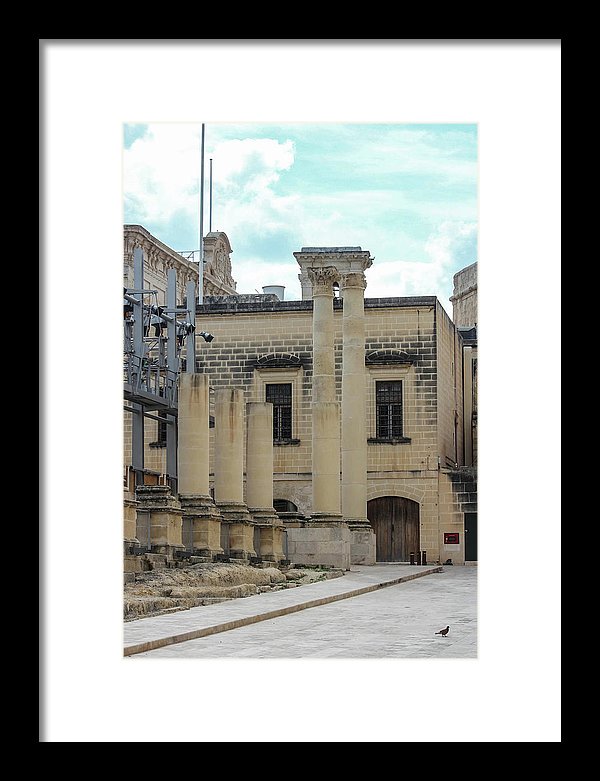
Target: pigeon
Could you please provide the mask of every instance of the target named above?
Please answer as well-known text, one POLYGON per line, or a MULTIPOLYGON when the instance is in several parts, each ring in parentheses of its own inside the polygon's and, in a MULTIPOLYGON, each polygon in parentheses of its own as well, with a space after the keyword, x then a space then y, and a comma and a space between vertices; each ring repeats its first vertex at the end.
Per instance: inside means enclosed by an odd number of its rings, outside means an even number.
POLYGON ((447 626, 447 627, 435 633, 436 635, 438 634, 444 637, 448 634, 449 630, 449 626, 447 626))

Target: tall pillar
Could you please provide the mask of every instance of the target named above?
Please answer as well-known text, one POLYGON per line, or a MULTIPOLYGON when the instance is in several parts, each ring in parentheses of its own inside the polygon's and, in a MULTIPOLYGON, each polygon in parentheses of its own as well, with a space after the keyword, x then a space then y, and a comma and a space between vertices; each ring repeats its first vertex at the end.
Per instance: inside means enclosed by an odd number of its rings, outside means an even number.
POLYGON ((178 448, 178 483, 179 493, 183 495, 209 495, 209 375, 183 372, 179 377, 178 414, 179 429, 178 448))
POLYGON ((312 522, 336 523, 342 521, 340 502, 340 449, 339 404, 336 400, 334 342, 333 299, 333 284, 340 278, 333 265, 319 268, 308 268, 308 275, 312 284, 313 306, 313 369, 312 394, 312 522))
POLYGON ((367 481, 366 404, 364 292, 366 285, 364 272, 352 272, 341 275, 340 294, 343 298, 342 414, 342 513, 346 521, 366 521, 367 481))
POLYGON ((223 387, 215 390, 215 501, 221 516, 223 546, 230 557, 245 560, 256 556, 253 541, 253 523, 247 507, 243 500, 243 458, 244 436, 244 392, 243 388, 223 387))
POLYGON ((373 563, 375 555, 374 534, 366 518, 366 430, 363 299, 365 269, 372 265, 370 253, 357 246, 303 247, 300 252, 293 252, 299 265, 303 299, 313 295, 313 395, 312 470, 313 502, 311 523, 304 529, 288 529, 288 558, 297 563, 320 563, 349 568, 351 563, 373 563), (342 432, 357 423, 356 430, 340 439, 340 417, 336 394, 333 325, 333 284, 341 279, 345 275, 347 301, 343 300, 344 354, 344 385, 342 397, 347 402, 342 418, 342 432), (357 398, 353 406, 351 399, 356 381, 360 384, 357 398), (341 452, 344 481, 340 483, 340 456, 341 452))
POLYGON ((256 552, 263 560, 279 562, 285 559, 283 548, 283 535, 284 527, 273 507, 273 404, 266 402, 251 402, 246 404, 247 433, 246 470, 246 502, 255 524, 255 539, 258 545, 256 552))
POLYGON ((341 274, 340 295, 343 299, 342 411, 342 430, 341 439, 342 461, 342 514, 352 533, 351 563, 375 563, 375 536, 367 517, 367 458, 365 344, 364 291, 366 287, 364 270, 353 270, 341 274))
POLYGON ((184 521, 188 528, 188 546, 196 555, 212 557, 223 552, 220 542, 220 516, 210 495, 209 484, 209 375, 185 372, 179 375, 178 417, 179 434, 178 443, 178 486, 184 521))

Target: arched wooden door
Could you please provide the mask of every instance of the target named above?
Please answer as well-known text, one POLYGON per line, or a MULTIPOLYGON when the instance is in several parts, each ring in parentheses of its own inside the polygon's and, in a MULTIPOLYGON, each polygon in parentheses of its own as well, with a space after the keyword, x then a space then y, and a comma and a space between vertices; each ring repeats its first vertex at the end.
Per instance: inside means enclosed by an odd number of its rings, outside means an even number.
POLYGON ((370 500, 367 504, 367 516, 372 526, 376 536, 376 561, 391 561, 408 562, 410 558, 410 553, 418 554, 419 549, 419 504, 406 498, 393 496, 386 496, 370 500))

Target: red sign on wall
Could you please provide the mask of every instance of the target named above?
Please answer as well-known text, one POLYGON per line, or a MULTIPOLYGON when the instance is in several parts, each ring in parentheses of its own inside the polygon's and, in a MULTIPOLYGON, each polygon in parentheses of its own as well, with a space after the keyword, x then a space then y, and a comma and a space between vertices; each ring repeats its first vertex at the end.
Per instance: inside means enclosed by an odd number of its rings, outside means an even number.
POLYGON ((444 544, 459 544, 459 532, 454 532, 452 533, 444 533, 444 544))

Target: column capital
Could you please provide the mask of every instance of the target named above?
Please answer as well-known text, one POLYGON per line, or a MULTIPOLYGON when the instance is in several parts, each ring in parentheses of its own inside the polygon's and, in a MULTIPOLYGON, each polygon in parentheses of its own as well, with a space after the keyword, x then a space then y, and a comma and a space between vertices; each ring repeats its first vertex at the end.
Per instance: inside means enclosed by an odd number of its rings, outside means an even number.
POLYGON ((340 276, 337 270, 334 266, 324 266, 326 267, 308 268, 307 270, 308 276, 312 284, 312 291, 313 297, 316 295, 329 295, 333 296, 333 283, 339 282, 340 276))
POLYGON ((342 272, 340 276, 340 291, 350 288, 366 289, 367 284, 366 277, 363 271, 351 271, 349 272, 342 272))

